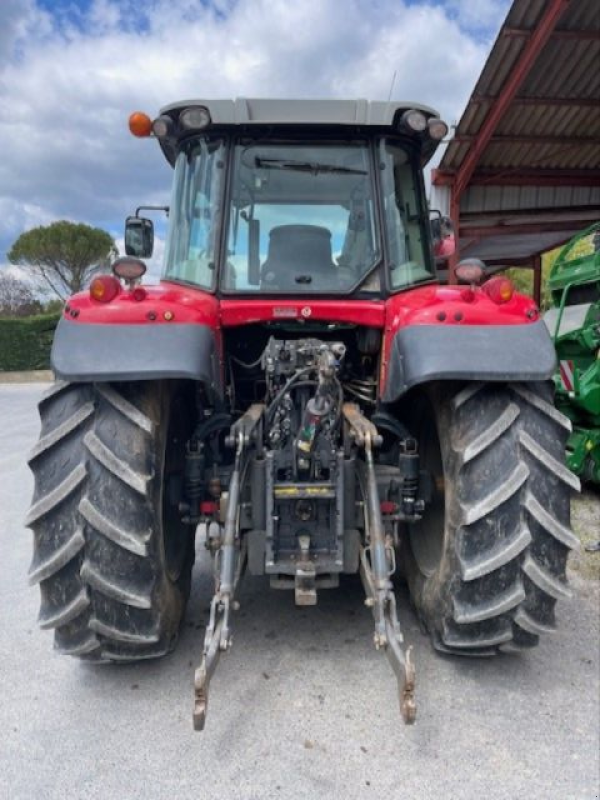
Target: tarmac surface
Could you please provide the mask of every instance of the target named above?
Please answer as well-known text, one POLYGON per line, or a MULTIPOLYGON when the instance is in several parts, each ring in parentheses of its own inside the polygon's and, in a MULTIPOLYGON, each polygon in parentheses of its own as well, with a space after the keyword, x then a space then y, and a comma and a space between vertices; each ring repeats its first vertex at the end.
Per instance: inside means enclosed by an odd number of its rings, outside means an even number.
POLYGON ((241 609, 234 617, 234 648, 222 657, 211 690, 206 731, 195 734, 191 722, 194 668, 199 661, 211 592, 211 565, 200 543, 193 591, 178 649, 167 659, 130 666, 91 666, 52 653, 52 634, 37 629, 38 589, 28 587, 26 577, 31 555, 31 533, 22 526, 33 488, 25 456, 39 435, 36 403, 43 385, 0 385, 0 798, 15 800, 119 799, 242 800, 341 798, 484 800, 596 800, 600 795, 600 656, 598 583, 574 575, 575 599, 559 605, 559 631, 530 653, 487 660, 455 659, 436 655, 423 635, 404 595, 400 592, 400 615, 407 643, 413 643, 417 674, 418 719, 413 727, 404 727, 399 714, 395 680, 384 655, 372 647, 372 622, 358 581, 347 580, 341 591, 321 592, 317 608, 297 610, 291 593, 269 591, 263 578, 245 578, 240 595, 241 609))

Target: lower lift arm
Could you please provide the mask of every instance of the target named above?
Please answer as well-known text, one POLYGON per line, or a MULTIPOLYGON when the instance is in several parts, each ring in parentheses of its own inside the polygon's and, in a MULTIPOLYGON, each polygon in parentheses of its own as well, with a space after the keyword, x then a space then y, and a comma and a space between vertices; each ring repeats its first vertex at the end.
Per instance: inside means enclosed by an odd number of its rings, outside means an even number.
POLYGON ((416 705, 414 697, 415 681, 415 670, 411 658, 411 648, 404 652, 403 637, 397 615, 396 602, 390 578, 395 570, 395 557, 393 544, 386 542, 374 464, 372 448, 382 442, 375 426, 362 415, 357 405, 346 402, 343 407, 343 413, 357 445, 365 450, 365 484, 363 491, 365 502, 365 521, 367 546, 362 549, 360 574, 367 595, 366 604, 371 608, 375 622, 374 642, 377 649, 383 648, 397 677, 401 712, 404 720, 409 725, 416 719, 416 705))
POLYGON ((229 443, 235 446, 236 450, 234 467, 230 482, 226 516, 222 543, 217 553, 215 566, 216 590, 210 608, 210 615, 205 637, 202 661, 195 674, 195 698, 193 720, 195 730, 203 730, 206 719, 209 683, 217 665, 221 652, 228 649, 232 642, 230 626, 230 612, 238 607, 234 597, 235 591, 245 565, 246 554, 241 545, 239 531, 239 512, 242 481, 246 463, 245 453, 254 432, 263 415, 264 406, 257 404, 250 407, 244 416, 238 420, 232 428, 229 443))

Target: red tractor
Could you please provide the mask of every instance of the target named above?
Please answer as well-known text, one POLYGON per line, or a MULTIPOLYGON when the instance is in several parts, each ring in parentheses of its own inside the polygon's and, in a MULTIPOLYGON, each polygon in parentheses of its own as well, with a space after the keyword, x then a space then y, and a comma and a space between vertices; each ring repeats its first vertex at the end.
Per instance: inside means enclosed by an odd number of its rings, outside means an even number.
POLYGON ((429 217, 422 170, 448 129, 433 110, 412 104, 353 101, 238 100, 188 101, 167 106, 154 121, 138 112, 129 120, 132 133, 156 137, 174 172, 164 272, 160 285, 140 284, 153 243, 153 223, 137 214, 126 221, 126 256, 67 303, 53 343, 52 365, 58 381, 40 402, 41 437, 30 457, 36 487, 27 522, 35 534, 30 580, 41 588, 40 625, 54 630, 57 651, 91 661, 123 662, 162 656, 174 648, 188 596, 198 530, 215 561, 215 586, 201 664, 195 675, 195 727, 204 727, 208 686, 220 653, 230 647, 236 589, 243 572, 268 576, 271 588, 293 590, 297 605, 314 605, 321 590, 337 588, 342 575, 360 572, 375 625, 374 644, 386 652, 397 676, 403 717, 415 720, 414 667, 400 631, 392 578, 404 576, 416 611, 438 651, 475 656, 528 649, 555 629, 555 601, 570 595, 564 574, 569 550, 578 544, 569 526, 570 495, 579 482, 564 465, 564 446, 571 424, 553 405, 554 348, 535 303, 473 262, 459 267, 459 285, 441 285, 436 276, 436 257, 453 249, 446 219, 429 217))

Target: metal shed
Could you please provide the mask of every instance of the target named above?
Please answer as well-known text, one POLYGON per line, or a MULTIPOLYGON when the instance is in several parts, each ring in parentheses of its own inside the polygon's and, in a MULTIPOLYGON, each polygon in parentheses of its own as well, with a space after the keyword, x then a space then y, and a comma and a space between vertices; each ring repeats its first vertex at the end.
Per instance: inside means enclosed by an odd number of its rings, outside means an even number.
POLYGON ((515 0, 499 33, 466 108, 437 170, 433 170, 431 205, 451 217, 458 232, 459 250, 450 263, 449 280, 454 279, 454 268, 460 257, 477 256, 491 265, 523 266, 535 269, 534 292, 539 302, 541 274, 541 253, 565 241, 600 215, 600 0, 515 0))

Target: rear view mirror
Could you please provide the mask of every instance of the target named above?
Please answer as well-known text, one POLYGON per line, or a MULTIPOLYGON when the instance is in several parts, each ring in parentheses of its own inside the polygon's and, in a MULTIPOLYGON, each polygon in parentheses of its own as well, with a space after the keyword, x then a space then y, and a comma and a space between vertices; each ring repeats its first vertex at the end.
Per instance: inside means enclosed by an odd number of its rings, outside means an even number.
POLYGON ((125 229, 125 251, 127 255, 134 256, 138 258, 146 258, 151 256, 153 251, 154 237, 154 230, 152 221, 146 218, 134 216, 126 218, 125 229))
POLYGON ((447 216, 443 216, 438 212, 434 212, 437 216, 430 220, 434 254, 436 262, 443 262, 456 252, 456 244, 454 226, 451 219, 447 216))

